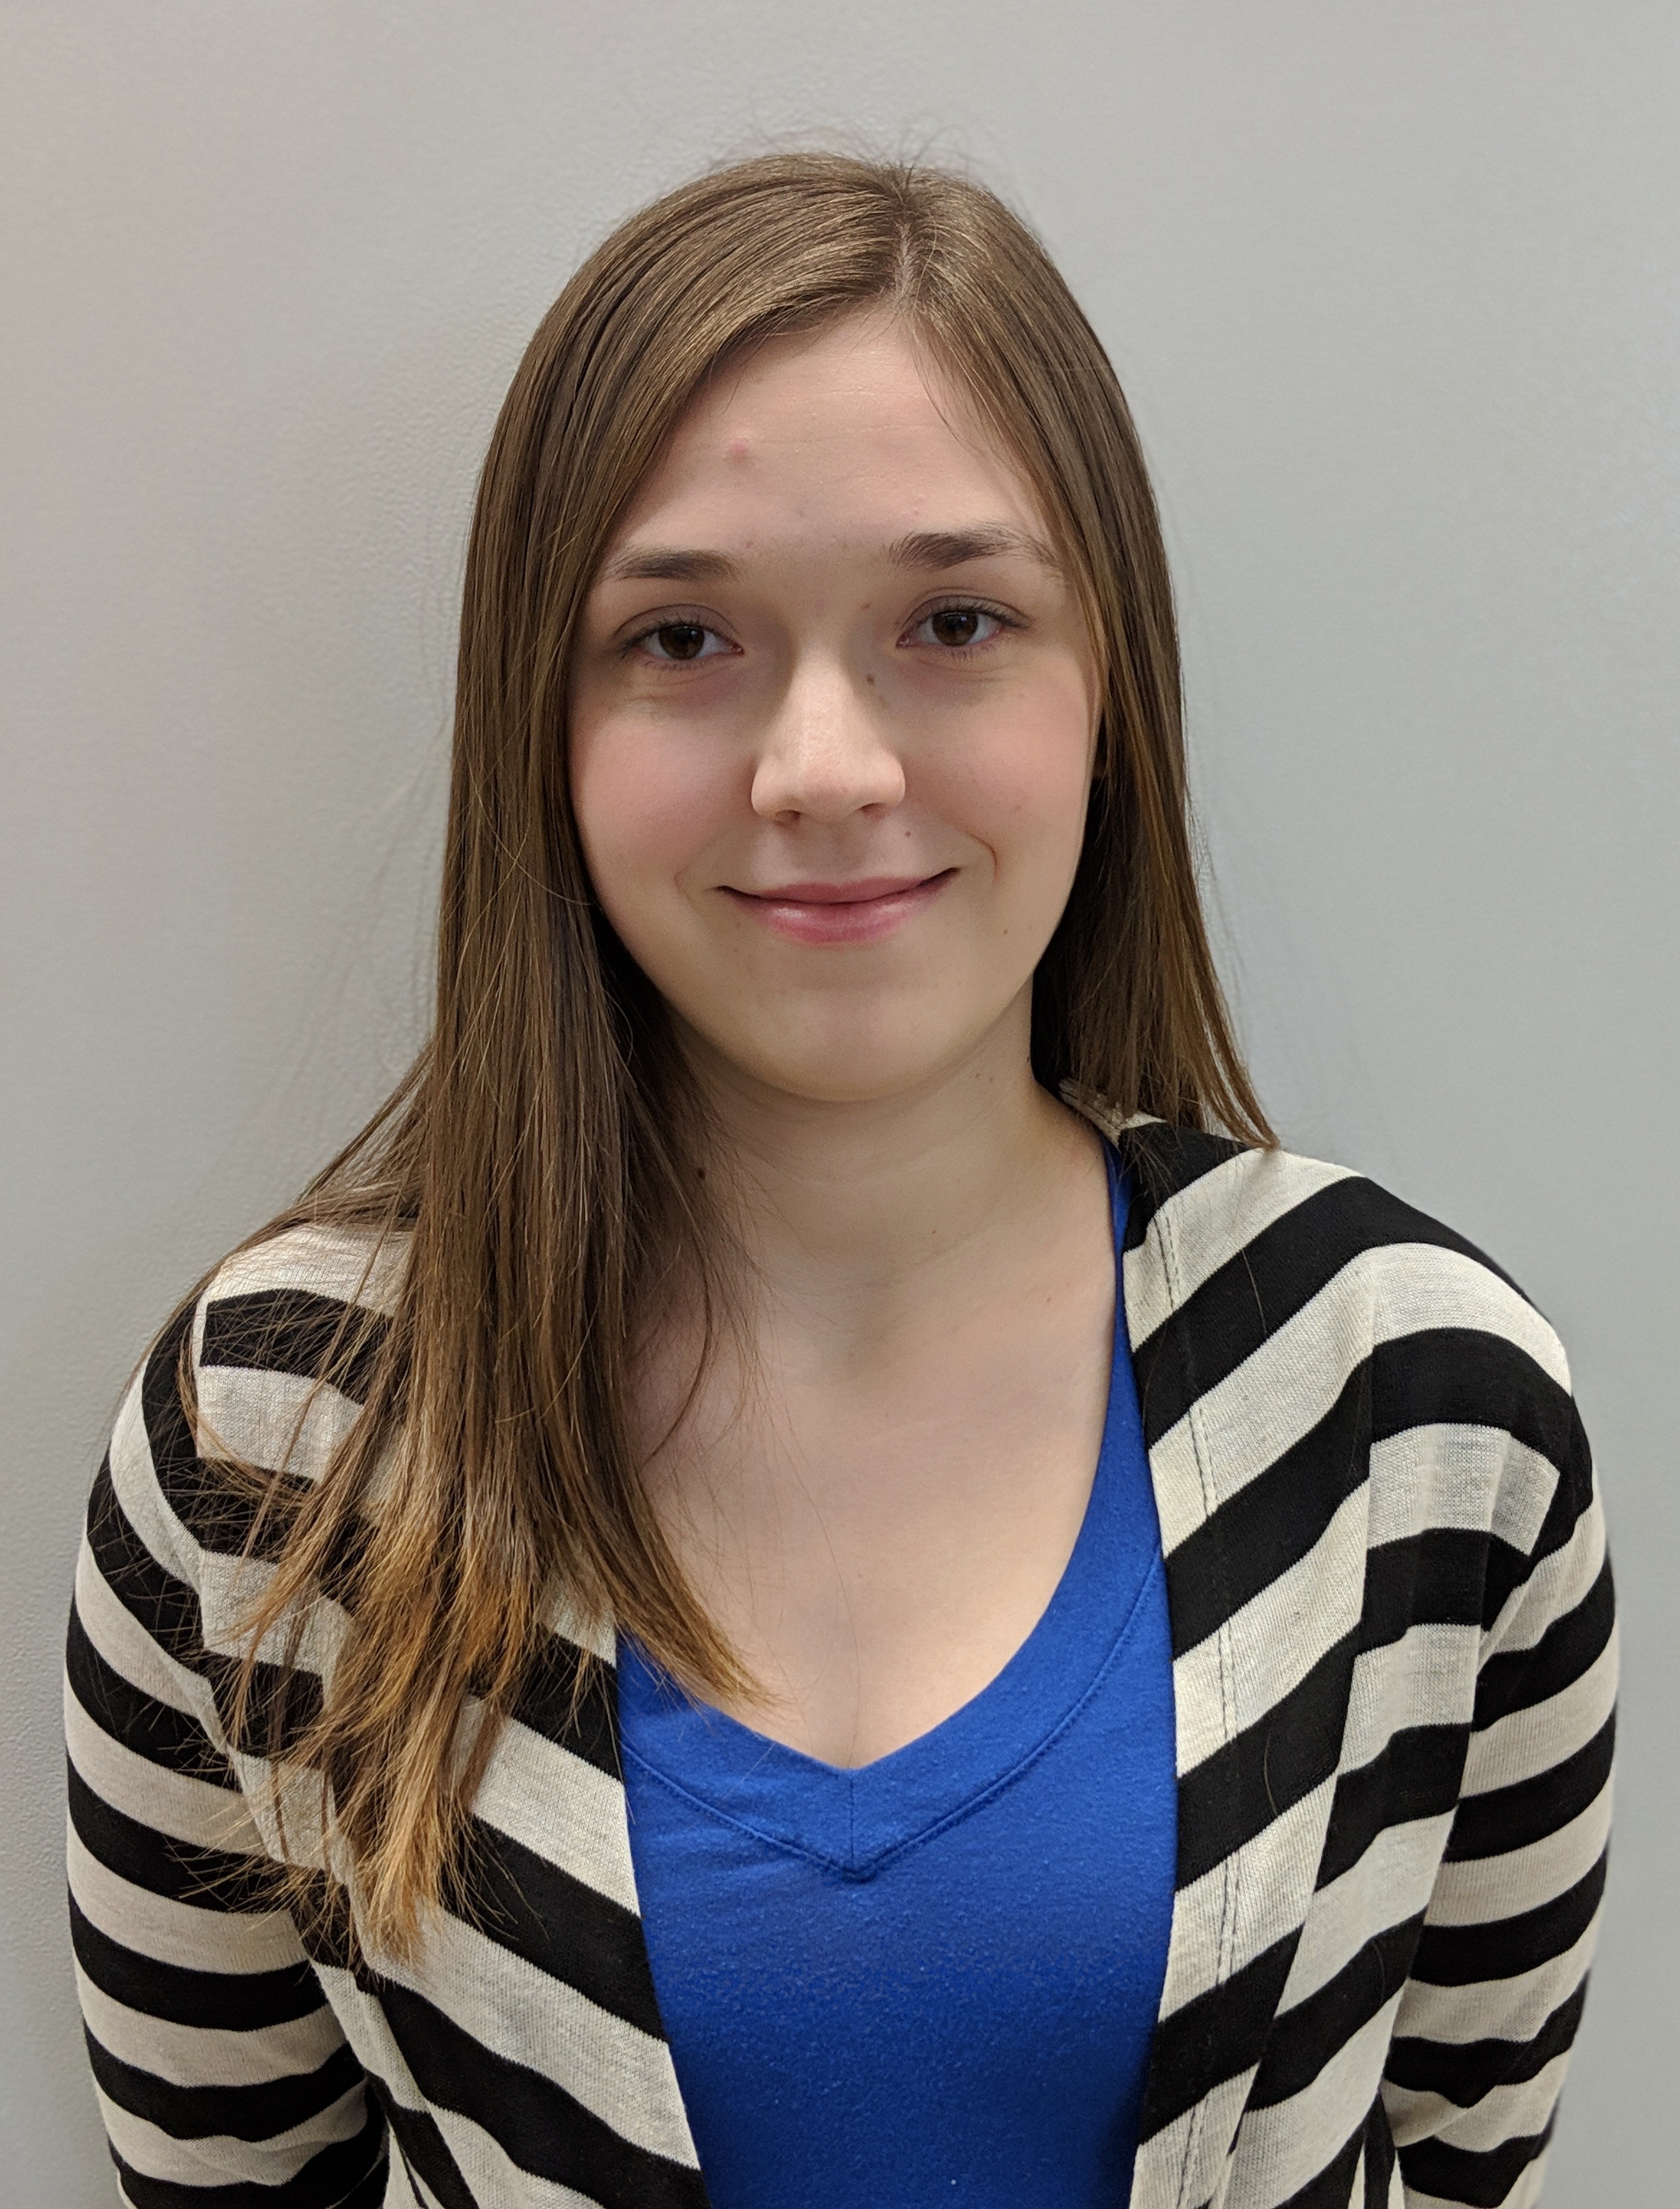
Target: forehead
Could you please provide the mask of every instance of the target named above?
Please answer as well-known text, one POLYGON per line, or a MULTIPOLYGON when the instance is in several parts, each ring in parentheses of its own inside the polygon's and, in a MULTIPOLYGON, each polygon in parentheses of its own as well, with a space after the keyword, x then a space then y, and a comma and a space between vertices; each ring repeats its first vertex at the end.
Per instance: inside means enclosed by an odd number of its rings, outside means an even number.
POLYGON ((615 545, 653 533, 666 542, 714 542, 798 525, 804 534, 825 528, 889 542, 917 530, 1002 527, 1045 537, 1046 521, 1016 459, 981 422, 970 400, 899 322, 872 314, 849 318, 814 335, 775 339, 719 373, 679 425, 668 448, 615 535, 615 545))

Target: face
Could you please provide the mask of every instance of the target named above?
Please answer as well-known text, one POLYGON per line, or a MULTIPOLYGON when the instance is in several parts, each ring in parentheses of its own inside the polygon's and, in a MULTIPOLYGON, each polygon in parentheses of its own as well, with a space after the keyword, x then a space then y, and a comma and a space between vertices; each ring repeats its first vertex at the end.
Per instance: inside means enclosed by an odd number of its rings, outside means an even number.
POLYGON ((1063 911, 1079 858, 1097 739, 1097 682, 1078 602, 1021 472, 894 323, 871 317, 768 346, 723 377, 689 415, 611 545, 588 600, 571 690, 569 773, 587 864, 607 918, 666 1002, 701 1071, 814 1102, 886 1098, 998 1050, 1026 1068, 1032 974, 1063 911))

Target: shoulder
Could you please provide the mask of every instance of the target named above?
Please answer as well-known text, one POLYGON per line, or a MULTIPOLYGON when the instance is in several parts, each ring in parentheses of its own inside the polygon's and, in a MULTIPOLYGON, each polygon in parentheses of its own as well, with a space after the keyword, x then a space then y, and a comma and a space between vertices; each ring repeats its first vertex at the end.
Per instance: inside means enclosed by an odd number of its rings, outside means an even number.
POLYGON ((238 1610, 235 1584, 255 1526, 254 1486, 232 1476, 230 1460, 284 1482, 315 1478, 359 1413, 360 1393, 398 1293, 406 1248, 394 1237, 302 1226, 266 1237, 233 1253, 196 1295, 184 1298, 160 1332, 123 1399, 89 1504, 87 1527, 93 1564, 115 1598, 165 1650, 190 1667, 214 1637, 216 1621, 238 1610))
POLYGON ((1124 1293, 1148 1436, 1169 1465, 1189 1451, 1210 1490, 1192 1513, 1198 1522, 1213 1497, 1277 1493, 1286 1514, 1308 1513, 1314 1495, 1334 1503, 1364 1468, 1370 1478, 1368 1538, 1373 1545, 1406 1539, 1431 1526, 1478 1529, 1530 1559, 1561 1542, 1593 1504, 1591 1457, 1571 1394, 1568 1359, 1553 1327, 1494 1260, 1453 1229, 1352 1169, 1283 1151, 1267 1152, 1152 1122, 1116 1134, 1139 1191, 1128 1230, 1124 1293))
POLYGON ((1500 1265, 1465 1236, 1351 1168, 1283 1150, 1265 1151, 1153 1122, 1132 1124, 1116 1137, 1137 1189, 1129 1229, 1127 1303, 1135 1339, 1179 1317, 1194 1318, 1206 1330, 1261 1340, 1292 1330, 1304 1350, 1315 1329, 1332 1323, 1338 1338, 1364 1338, 1369 1347, 1419 1335, 1493 1334, 1505 1339, 1563 1390, 1570 1385, 1567 1359, 1553 1327, 1500 1265))
POLYGON ((1571 1393, 1568 1359, 1551 1325, 1497 1263, 1458 1232, 1351 1169, 1283 1151, 1266 1152, 1152 1122, 1117 1134, 1139 1192, 1128 1231, 1124 1297, 1152 1442, 1194 1416, 1201 1442, 1238 1486, 1271 1463, 1303 1466, 1323 1455, 1327 1478, 1350 1448, 1370 1461, 1376 1491, 1474 1490, 1478 1518, 1512 1484, 1542 1504, 1563 1484, 1581 1502, 1590 1483, 1590 1460, 1571 1393))
POLYGON ((190 1323, 196 1428, 200 1454, 234 1458, 248 1466, 314 1477, 346 1432, 364 1399, 372 1365, 388 1328, 406 1267, 408 1237, 357 1227, 307 1225, 293 1227, 237 1250, 216 1270, 196 1303, 190 1323))

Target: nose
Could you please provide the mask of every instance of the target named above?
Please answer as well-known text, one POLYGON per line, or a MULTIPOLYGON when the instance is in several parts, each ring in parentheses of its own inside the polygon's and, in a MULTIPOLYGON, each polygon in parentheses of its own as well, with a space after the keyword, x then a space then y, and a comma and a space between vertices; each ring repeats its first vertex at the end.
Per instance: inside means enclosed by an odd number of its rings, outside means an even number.
POLYGON ((812 657, 798 663, 764 734, 754 773, 751 800, 755 812, 766 820, 838 822, 858 813, 891 811, 905 797, 905 778, 901 761, 888 739, 883 715, 864 677, 862 685, 838 660, 812 657))

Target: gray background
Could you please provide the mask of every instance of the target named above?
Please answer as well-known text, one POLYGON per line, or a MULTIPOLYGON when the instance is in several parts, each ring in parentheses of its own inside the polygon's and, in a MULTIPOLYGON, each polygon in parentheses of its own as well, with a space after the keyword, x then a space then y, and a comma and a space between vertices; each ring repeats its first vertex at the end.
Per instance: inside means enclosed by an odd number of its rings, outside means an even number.
POLYGON ((1606 1483, 1626 1613, 1625 1754, 1611 1916, 1549 2187, 1553 2209, 1671 2199, 1677 1888, 1669 1853, 1677 1661, 1673 1448, 1677 592, 1680 552, 1680 8, 1636 0, 529 0, 1 3, 0 623, 3 623, 4 1175, 4 1940, 0 2038, 6 2200, 73 2209, 111 2198, 71 2000, 61 1902, 57 1654, 79 1510, 124 1374, 177 1292, 350 1131, 408 1056, 421 1021, 463 528, 478 456, 522 342, 584 247, 629 206, 710 158, 822 128, 975 162, 1039 224, 1117 360, 1157 472, 1182 591, 1198 787, 1231 977, 1263 1092, 1291 1144, 1368 1169, 1495 1251, 1563 1329, 1606 1483))

